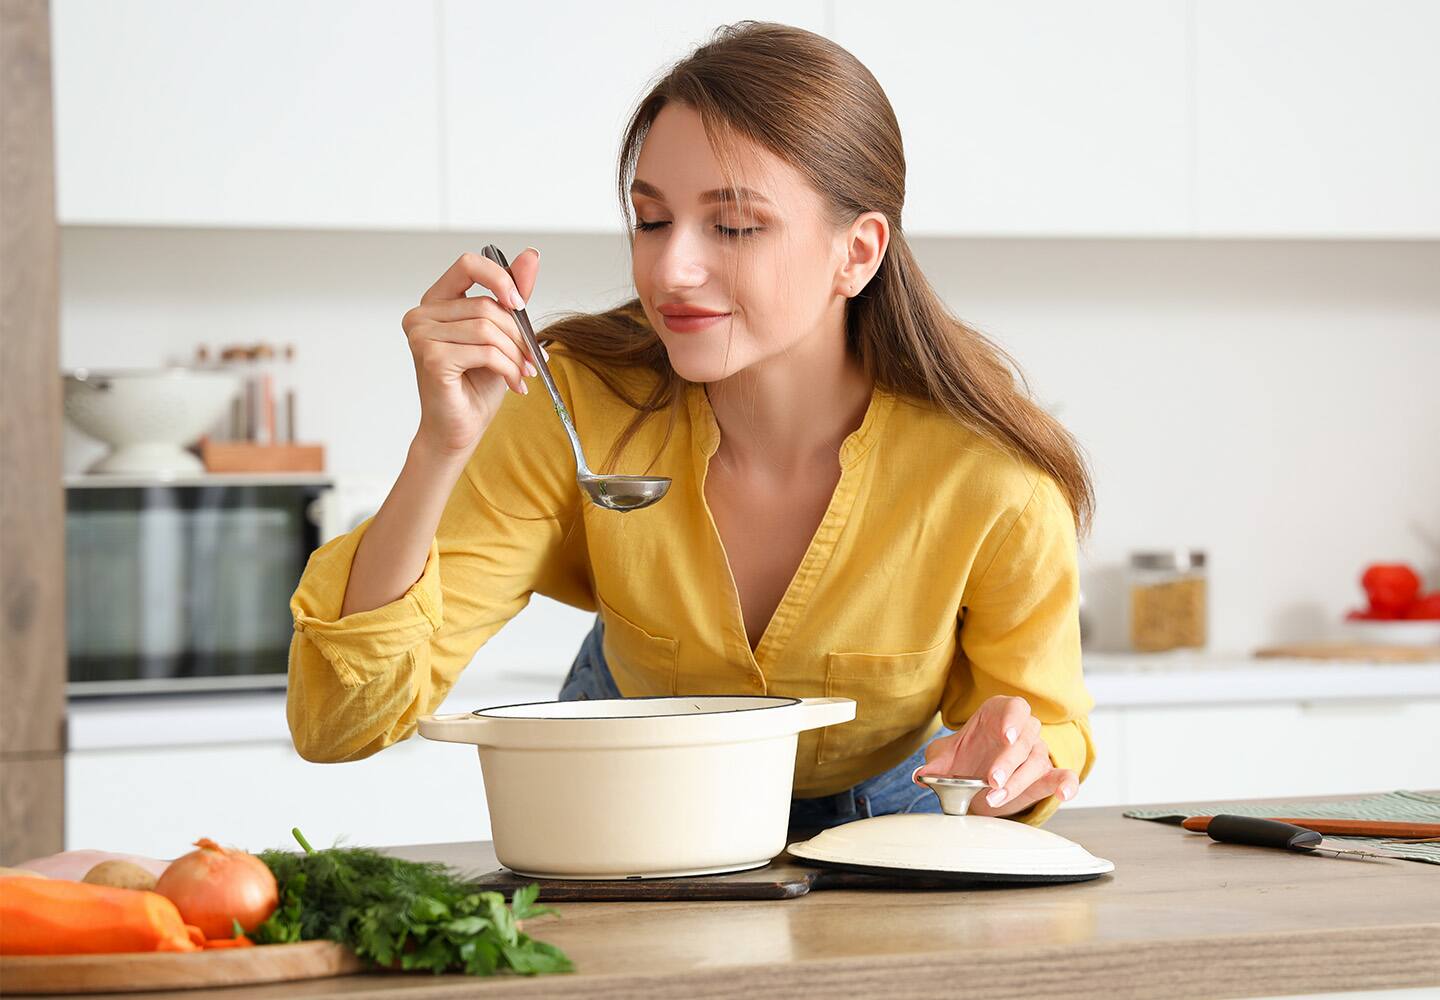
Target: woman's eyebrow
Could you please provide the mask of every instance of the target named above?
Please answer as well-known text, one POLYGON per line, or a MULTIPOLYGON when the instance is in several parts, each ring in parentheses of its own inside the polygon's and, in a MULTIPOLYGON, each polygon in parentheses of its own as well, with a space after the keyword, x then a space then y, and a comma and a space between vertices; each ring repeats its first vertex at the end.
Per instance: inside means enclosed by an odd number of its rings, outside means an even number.
MULTIPOLYGON (((750 200, 770 205, 769 199, 753 189, 741 187, 736 189, 717 189, 701 193, 698 200, 702 203, 735 201, 737 194, 741 200, 750 200)), ((664 197, 661 191, 653 185, 643 180, 635 179, 631 186, 630 192, 663 201, 664 197)))

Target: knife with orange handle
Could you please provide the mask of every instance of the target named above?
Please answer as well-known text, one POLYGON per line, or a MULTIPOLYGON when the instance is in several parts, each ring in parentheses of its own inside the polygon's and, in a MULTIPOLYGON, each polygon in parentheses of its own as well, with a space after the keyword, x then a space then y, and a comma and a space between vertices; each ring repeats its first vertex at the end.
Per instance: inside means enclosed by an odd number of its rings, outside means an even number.
MULTIPOLYGON (((1430 823, 1366 820, 1266 817, 1271 820, 1329 835, 1383 837, 1393 839, 1431 840, 1440 837, 1440 823, 1430 823)), ((1212 816, 1193 816, 1183 820, 1181 826, 1185 829, 1198 832, 1207 832, 1212 816)))

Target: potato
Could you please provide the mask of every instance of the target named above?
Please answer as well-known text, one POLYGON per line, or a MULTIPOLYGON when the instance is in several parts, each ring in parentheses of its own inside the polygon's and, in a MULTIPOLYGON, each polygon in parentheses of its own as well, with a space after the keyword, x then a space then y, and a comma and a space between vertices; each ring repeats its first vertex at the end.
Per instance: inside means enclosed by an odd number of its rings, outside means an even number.
POLYGON ((157 881, 154 875, 138 865, 128 861, 111 860, 102 862, 91 868, 81 881, 88 883, 126 889, 153 890, 157 881))
POLYGON ((46 876, 40 873, 28 869, 20 868, 0 867, 0 877, 20 877, 45 878, 46 876))

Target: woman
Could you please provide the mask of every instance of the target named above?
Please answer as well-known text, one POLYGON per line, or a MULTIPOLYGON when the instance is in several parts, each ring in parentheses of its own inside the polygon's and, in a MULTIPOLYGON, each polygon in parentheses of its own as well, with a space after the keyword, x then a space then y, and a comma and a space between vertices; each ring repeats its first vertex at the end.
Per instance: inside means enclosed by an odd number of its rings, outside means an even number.
POLYGON ((541 333, 557 384, 591 455, 603 470, 670 475, 672 489, 658 505, 621 515, 582 500, 564 433, 536 373, 512 314, 536 286, 540 254, 527 248, 506 271, 477 254, 463 254, 404 317, 421 399, 421 420, 400 476, 377 515, 314 553, 294 596, 288 716, 297 749, 311 761, 362 758, 414 733, 417 717, 434 710, 476 650, 539 593, 599 615, 562 688, 561 698, 738 693, 855 698, 856 721, 800 735, 791 820, 824 827, 865 815, 939 808, 915 772, 981 776, 992 786, 972 809, 1038 825, 1075 792, 1094 761, 1079 652, 1076 541, 1092 510, 1092 486, 1072 438, 1021 390, 1001 350, 949 315, 922 275, 900 230, 905 167, 898 125, 881 87, 854 57, 826 39, 793 27, 742 21, 680 61, 637 107, 622 144, 619 189, 631 236, 635 298, 601 315, 571 315, 541 333), (495 297, 465 295, 477 283, 495 297))

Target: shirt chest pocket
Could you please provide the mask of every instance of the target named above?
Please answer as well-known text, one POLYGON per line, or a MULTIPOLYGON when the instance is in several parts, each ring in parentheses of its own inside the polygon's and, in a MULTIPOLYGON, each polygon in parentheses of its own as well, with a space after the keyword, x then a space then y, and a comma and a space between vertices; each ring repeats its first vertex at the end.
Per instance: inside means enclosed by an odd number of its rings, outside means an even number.
POLYGON ((678 659, 678 643, 676 639, 652 633, 624 616, 602 598, 597 598, 604 627, 602 650, 608 667, 618 689, 627 697, 668 696, 676 694, 676 679, 678 659))
POLYGON ((821 732, 816 759, 821 764, 870 755, 921 727, 927 727, 936 716, 955 649, 954 636, 948 636, 928 649, 901 653, 833 652, 827 657, 826 696, 852 698, 856 703, 856 718, 849 723, 827 727, 821 732))

